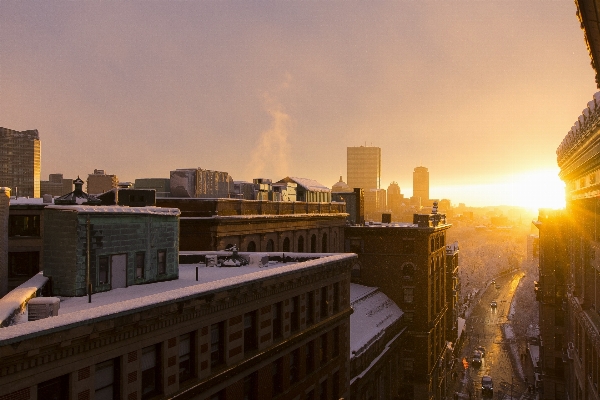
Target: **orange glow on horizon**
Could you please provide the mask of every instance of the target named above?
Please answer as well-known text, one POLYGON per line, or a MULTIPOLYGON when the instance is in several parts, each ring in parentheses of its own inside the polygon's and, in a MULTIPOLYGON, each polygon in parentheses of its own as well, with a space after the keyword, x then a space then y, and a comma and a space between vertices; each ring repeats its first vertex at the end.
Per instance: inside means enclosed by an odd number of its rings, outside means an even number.
POLYGON ((536 210, 540 208, 548 208, 559 209, 565 207, 565 186, 558 176, 558 169, 545 169, 543 170, 533 170, 507 176, 492 183, 436 187, 431 188, 431 198, 449 198, 453 204, 464 203, 468 206, 493 206, 506 205, 523 207, 532 210, 536 210))

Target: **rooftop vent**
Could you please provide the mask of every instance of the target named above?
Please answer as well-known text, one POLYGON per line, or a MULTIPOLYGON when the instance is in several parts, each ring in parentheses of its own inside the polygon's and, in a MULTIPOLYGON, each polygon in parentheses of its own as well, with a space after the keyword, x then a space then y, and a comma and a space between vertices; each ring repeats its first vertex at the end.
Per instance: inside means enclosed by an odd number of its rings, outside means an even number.
POLYGON ((47 318, 53 316, 57 316, 60 305, 60 299, 56 297, 38 297, 31 299, 28 303, 28 321, 33 321, 47 318))

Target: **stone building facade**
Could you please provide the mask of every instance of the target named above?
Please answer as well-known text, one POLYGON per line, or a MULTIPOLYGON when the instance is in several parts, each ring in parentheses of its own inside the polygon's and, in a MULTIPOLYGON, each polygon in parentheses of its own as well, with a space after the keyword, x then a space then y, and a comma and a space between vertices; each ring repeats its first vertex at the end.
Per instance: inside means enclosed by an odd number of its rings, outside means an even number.
POLYGON ((43 211, 46 206, 51 203, 44 203, 39 199, 13 199, 9 208, 8 241, 8 291, 12 290, 26 281, 43 269, 43 230, 44 226, 43 211))
POLYGON ((401 398, 408 399, 437 399, 445 397, 446 377, 446 331, 448 324, 447 320, 452 317, 453 311, 447 301, 447 293, 451 284, 447 279, 448 275, 446 260, 446 234, 451 225, 446 222, 444 215, 433 214, 429 215, 415 215, 415 224, 380 224, 345 228, 346 251, 358 254, 358 259, 352 269, 352 282, 368 286, 377 286, 402 309, 407 331, 402 359, 403 363, 401 398))
MULTIPOLYGON (((286 399, 296 400, 349 398, 349 319, 352 312, 349 299, 350 269, 355 255, 337 255, 312 260, 270 266, 259 274, 249 267, 227 268, 225 272, 237 275, 229 280, 205 279, 204 274, 219 274, 222 269, 201 267, 200 283, 193 281, 176 289, 165 290, 110 305, 94 307, 94 303, 80 311, 0 329, 0 399, 40 400, 48 398, 50 392, 55 399, 83 399, 116 398, 135 400, 146 399, 286 399)), ((160 282, 155 285, 170 285, 176 282, 160 282)))
POLYGON ((52 283, 52 294, 59 296, 83 296, 87 294, 86 283, 91 282, 93 293, 134 285, 174 279, 178 277, 178 224, 179 210, 153 207, 134 208, 115 206, 87 206, 75 205, 69 206, 51 205, 44 209, 44 231, 43 240, 44 262, 44 275, 50 278, 52 283), (87 266, 85 262, 89 262, 89 276, 87 266))
POLYGON ((0 187, 0 298, 6 294, 9 290, 8 283, 8 275, 9 271, 8 260, 9 216, 10 188, 6 187, 0 187))
POLYGON ((157 198, 157 206, 162 207, 177 208, 181 210, 180 227, 180 247, 181 251, 226 250, 234 245, 241 251, 270 251, 311 253, 339 253, 344 251, 344 229, 346 221, 345 203, 316 203, 259 201, 228 199, 195 199, 157 198))

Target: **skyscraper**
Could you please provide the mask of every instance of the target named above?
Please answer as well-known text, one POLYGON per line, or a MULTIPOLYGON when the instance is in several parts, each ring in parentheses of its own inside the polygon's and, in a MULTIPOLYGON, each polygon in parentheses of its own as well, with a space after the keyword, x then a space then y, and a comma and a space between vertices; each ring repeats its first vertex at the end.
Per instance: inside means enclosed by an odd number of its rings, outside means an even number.
POLYGON ((414 168, 413 175, 413 199, 420 199, 421 204, 425 205, 424 204, 428 203, 429 197, 429 173, 426 167, 419 166, 414 168))
POLYGON ((381 165, 381 149, 378 147, 367 147, 361 146, 359 147, 347 147, 347 182, 351 189, 358 188, 365 189, 365 192, 371 189, 380 189, 381 165))
POLYGON ((0 187, 10 187, 12 195, 35 197, 40 197, 41 150, 41 145, 38 130, 17 131, 0 127, 0 187))

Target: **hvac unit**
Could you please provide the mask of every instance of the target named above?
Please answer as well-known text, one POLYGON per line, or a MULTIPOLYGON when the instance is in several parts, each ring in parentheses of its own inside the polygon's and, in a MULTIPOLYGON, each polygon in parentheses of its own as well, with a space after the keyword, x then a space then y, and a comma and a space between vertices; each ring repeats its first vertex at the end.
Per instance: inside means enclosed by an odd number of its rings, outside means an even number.
POLYGON ((49 317, 58 315, 58 311, 60 307, 60 299, 56 297, 36 297, 29 300, 28 305, 28 321, 33 321, 43 319, 49 317))

